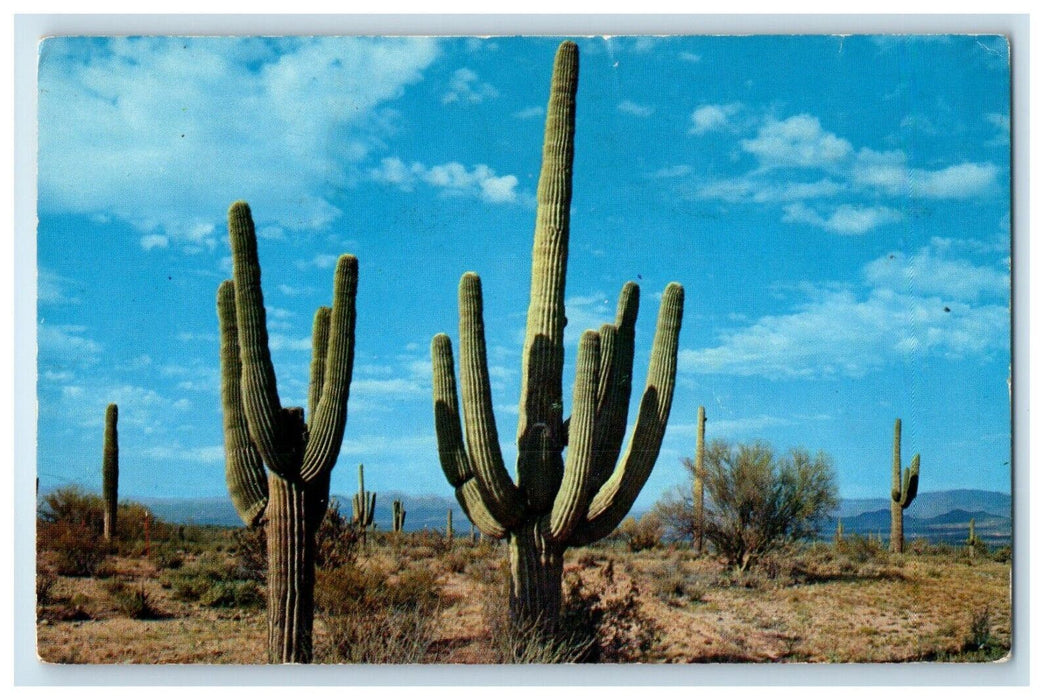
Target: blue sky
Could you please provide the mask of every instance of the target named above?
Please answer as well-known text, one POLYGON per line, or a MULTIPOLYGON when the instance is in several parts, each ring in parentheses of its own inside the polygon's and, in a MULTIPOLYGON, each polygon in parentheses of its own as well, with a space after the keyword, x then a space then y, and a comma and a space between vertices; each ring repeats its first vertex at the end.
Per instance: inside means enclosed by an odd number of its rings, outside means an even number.
MULTIPOLYGON (((120 404, 121 490, 126 497, 224 495, 215 291, 231 271, 224 213, 232 200, 247 199, 256 218, 273 355, 283 404, 305 404, 311 318, 317 306, 329 303, 335 257, 347 251, 360 258, 356 360, 348 425, 332 491, 350 493, 361 461, 372 489, 452 496, 438 466, 431 409, 429 341, 438 332, 456 333, 456 286, 462 272, 474 269, 483 279, 490 367, 502 443, 513 454, 537 177, 552 57, 558 38, 489 39, 58 38, 42 43, 40 69, 38 282, 39 402, 38 468, 43 491, 72 482, 98 489, 104 407, 120 404)), ((903 452, 922 454, 921 489, 1010 489, 1010 187, 1008 46, 1001 37, 725 37, 580 39, 581 65, 567 297, 567 398, 578 334, 612 319, 619 288, 631 278, 641 285, 634 402, 649 354, 660 290, 673 279, 687 290, 678 384, 661 459, 637 503, 645 507, 684 478, 678 459, 693 452, 697 405, 707 406, 708 436, 825 450, 833 457, 846 498, 886 494, 893 419, 903 418, 903 452)))

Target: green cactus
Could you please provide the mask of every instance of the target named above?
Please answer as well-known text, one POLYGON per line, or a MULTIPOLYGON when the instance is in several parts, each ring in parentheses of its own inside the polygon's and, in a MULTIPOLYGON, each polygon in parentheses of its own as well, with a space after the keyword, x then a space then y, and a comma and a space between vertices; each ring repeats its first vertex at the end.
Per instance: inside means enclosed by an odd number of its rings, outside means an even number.
POLYGON ((400 500, 394 500, 392 506, 392 532, 399 533, 403 531, 406 514, 403 504, 400 500))
POLYGON ((900 447, 901 443, 901 418, 895 420, 892 467, 890 552, 895 553, 902 553, 904 549, 903 512, 913 501, 917 493, 919 479, 920 455, 916 454, 913 458, 910 466, 903 475, 901 469, 900 447))
POLYGON ((984 543, 978 534, 976 529, 975 520, 972 518, 969 523, 969 534, 966 543, 968 547, 968 552, 969 558, 973 559, 978 553, 983 553, 986 551, 984 543))
POLYGON ((118 408, 116 404, 109 404, 105 413, 105 421, 102 470, 102 487, 104 503, 103 522, 104 539, 108 542, 112 541, 116 533, 117 517, 119 465, 117 424, 118 418, 118 408))
POLYGON ((705 409, 702 405, 698 410, 698 422, 696 444, 696 455, 693 467, 693 547, 698 554, 704 551, 704 484, 705 430, 706 418, 705 409))
POLYGON ((357 527, 364 533, 374 522, 376 494, 365 490, 364 479, 364 465, 360 463, 358 468, 359 482, 359 491, 353 496, 352 507, 353 512, 352 520, 357 527))
POLYGON ((441 466, 468 518, 487 536, 509 539, 511 621, 552 633, 557 625, 562 597, 563 554, 567 547, 585 545, 607 536, 626 515, 653 468, 667 424, 674 385, 683 300, 682 286, 671 282, 663 294, 647 380, 635 429, 619 462, 617 458, 626 429, 634 349, 634 325, 639 307, 639 287, 631 281, 622 288, 616 322, 584 333, 580 341, 571 420, 563 420, 562 374, 564 361, 565 291, 579 49, 570 41, 558 48, 553 74, 538 189, 531 290, 522 363, 523 377, 517 436, 517 483, 504 467, 494 416, 484 338, 481 282, 477 274, 468 271, 460 281, 460 368, 464 419, 461 425, 451 340, 445 333, 435 336, 432 346, 436 432, 441 466))
POLYGON ((841 517, 837 522, 837 526, 834 538, 834 544, 838 547, 842 545, 844 541, 844 528, 843 523, 841 517))
POLYGON ((321 307, 315 315, 307 409, 281 406, 270 355, 254 225, 248 205, 238 201, 229 208, 229 224, 234 278, 220 284, 217 303, 220 328, 221 395, 223 410, 227 486, 233 503, 245 525, 266 527, 268 563, 268 658, 271 663, 304 663, 312 661, 312 643, 315 534, 328 505, 330 477, 343 439, 354 356, 358 264, 354 256, 342 255, 335 266, 333 307, 321 307))
POLYGON ((453 512, 451 508, 447 510, 446 529, 446 537, 449 542, 452 542, 454 539, 453 516, 453 512))

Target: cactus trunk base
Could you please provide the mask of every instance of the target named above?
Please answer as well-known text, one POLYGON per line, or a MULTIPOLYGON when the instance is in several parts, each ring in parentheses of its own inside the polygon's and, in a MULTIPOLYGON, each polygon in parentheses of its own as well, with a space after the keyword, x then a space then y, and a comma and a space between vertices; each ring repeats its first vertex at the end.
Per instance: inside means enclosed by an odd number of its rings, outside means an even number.
POLYGON ((891 506, 891 524, 889 544, 889 549, 891 553, 902 553, 904 549, 903 521, 903 508, 892 501, 891 506))
POLYGON ((317 520, 308 516, 308 509, 312 506, 308 488, 303 484, 284 479, 271 472, 269 476, 269 500, 266 511, 268 566, 268 663, 309 663, 312 659, 312 645, 315 532, 309 524, 317 520))
POLYGON ((539 524, 534 522, 525 525, 511 533, 509 545, 510 575, 510 611, 513 630, 521 631, 534 630, 538 633, 547 636, 553 635, 557 628, 562 602, 563 549, 545 540, 540 531, 539 524))

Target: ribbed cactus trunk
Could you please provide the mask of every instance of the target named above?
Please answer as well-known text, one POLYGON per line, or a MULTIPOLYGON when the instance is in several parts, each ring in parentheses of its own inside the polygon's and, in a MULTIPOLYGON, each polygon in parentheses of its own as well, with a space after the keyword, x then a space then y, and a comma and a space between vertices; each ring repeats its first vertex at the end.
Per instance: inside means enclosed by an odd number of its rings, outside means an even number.
POLYGON ((357 276, 357 260, 346 254, 337 260, 332 307, 321 307, 315 315, 307 409, 281 406, 270 356, 254 225, 248 205, 239 201, 230 207, 229 222, 234 278, 220 284, 217 302, 220 330, 220 362, 227 486, 236 509, 246 526, 266 528, 268 567, 267 583, 268 659, 270 663, 306 663, 312 660, 314 568, 317 530, 328 504, 330 479, 343 437, 354 356, 357 276))
POLYGON ((265 510, 268 560, 268 663, 309 663, 312 659, 312 631, 313 627, 316 537, 316 522, 318 518, 309 496, 309 488, 301 482, 282 478, 270 472, 269 477, 269 501, 265 510))
POLYGON ((901 419, 895 419, 894 436, 892 459, 892 483, 890 508, 891 512, 891 519, 889 549, 891 553, 903 553, 904 546, 903 512, 912 502, 916 495, 918 488, 920 458, 919 453, 915 455, 909 468, 902 475, 900 450, 901 440, 901 419))
POLYGON ((705 448, 705 430, 706 418, 705 409, 702 405, 698 410, 698 423, 692 488, 693 504, 693 548, 698 553, 702 553, 704 549, 704 482, 705 448))
POLYGON ((522 393, 519 407, 517 481, 511 479, 502 458, 492 401, 484 332, 481 279, 473 272, 464 273, 459 286, 461 383, 464 421, 461 425, 451 338, 441 333, 432 343, 435 420, 441 466, 466 514, 484 535, 509 539, 510 614, 516 630, 555 631, 562 602, 561 583, 565 548, 585 545, 607 536, 626 515, 654 466, 667 423, 673 393, 684 290, 678 283, 670 283, 663 294, 647 379, 635 428, 623 455, 620 448, 626 433, 634 353, 634 326, 638 311, 639 289, 632 281, 623 286, 615 322, 584 333, 580 340, 570 419, 564 419, 562 379, 564 361, 565 295, 579 53, 575 44, 566 41, 558 48, 552 79, 538 189, 530 294, 522 366, 522 393))
POLYGON ((116 533, 118 494, 119 465, 118 432, 117 426, 118 418, 118 408, 116 404, 109 404, 105 413, 105 419, 102 474, 104 507, 103 518, 103 531, 104 539, 108 542, 112 541, 116 533))

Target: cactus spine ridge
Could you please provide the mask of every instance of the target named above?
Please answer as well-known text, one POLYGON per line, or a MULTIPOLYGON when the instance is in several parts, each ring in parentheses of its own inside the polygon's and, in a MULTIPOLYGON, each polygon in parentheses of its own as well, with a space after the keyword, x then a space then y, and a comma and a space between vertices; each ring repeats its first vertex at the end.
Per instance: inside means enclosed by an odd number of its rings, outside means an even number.
POLYGON ((891 509, 890 552, 895 553, 902 553, 904 548, 903 511, 912 503, 918 492, 920 457, 918 453, 914 456, 910 465, 903 474, 901 468, 901 418, 895 420, 892 456, 891 509))

